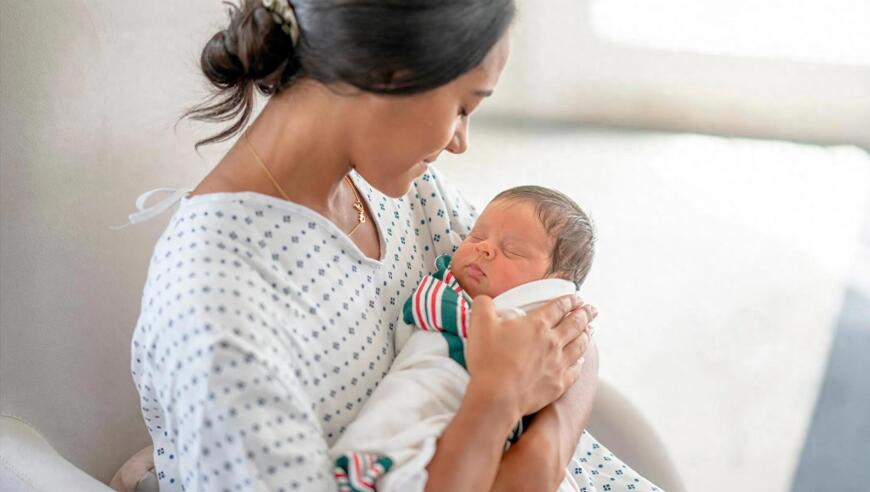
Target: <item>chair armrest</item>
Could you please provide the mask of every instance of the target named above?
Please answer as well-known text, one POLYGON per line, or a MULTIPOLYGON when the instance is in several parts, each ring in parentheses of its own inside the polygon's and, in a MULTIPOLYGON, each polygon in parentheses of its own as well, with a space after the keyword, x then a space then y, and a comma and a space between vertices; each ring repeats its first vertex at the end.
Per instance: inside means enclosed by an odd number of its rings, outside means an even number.
POLYGON ((61 456, 34 428, 19 418, 8 415, 0 415, 0 490, 19 492, 49 492, 61 490, 72 490, 84 492, 114 492, 110 488, 78 468, 61 456))
POLYGON ((604 380, 600 378, 592 413, 586 429, 600 442, 629 466, 656 485, 669 492, 685 492, 686 488, 673 461, 663 442, 645 415, 622 393, 615 387, 604 380))

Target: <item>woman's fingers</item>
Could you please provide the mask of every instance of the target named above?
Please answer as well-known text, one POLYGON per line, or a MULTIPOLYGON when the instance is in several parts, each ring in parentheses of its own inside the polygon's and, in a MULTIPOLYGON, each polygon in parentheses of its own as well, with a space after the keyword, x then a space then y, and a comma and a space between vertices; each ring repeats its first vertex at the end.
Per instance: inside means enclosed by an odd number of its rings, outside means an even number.
POLYGON ((582 302, 577 295, 573 294, 559 297, 550 301, 544 305, 529 312, 529 316, 539 319, 546 327, 554 327, 568 314, 582 305, 582 302))
POLYGON ((480 318, 482 319, 493 320, 497 317, 494 303, 490 297, 485 295, 481 295, 476 297, 475 297, 473 302, 474 308, 471 315, 474 319, 480 318))
POLYGON ((582 373, 584 359, 582 358, 575 363, 571 366, 568 369, 565 373, 565 389, 572 387, 579 379, 582 373))
POLYGON ((569 366, 578 362, 583 356, 588 348, 590 340, 590 337, 588 333, 584 332, 567 344, 563 349, 563 353, 564 359, 569 366))
POLYGON ((567 316, 561 320, 554 330, 556 335, 559 339, 563 347, 579 336, 587 331, 590 320, 596 313, 591 305, 584 305, 580 308, 576 309, 567 316))
POLYGON ((597 318, 598 312, 598 310, 592 305, 588 304, 583 307, 588 306, 590 318, 589 317, 590 322, 597 318))
MULTIPOLYGON (((566 369, 562 377, 562 384, 566 391, 573 386, 576 382, 580 380, 580 377, 583 373, 583 363, 585 359, 581 357, 579 360, 566 369)), ((565 393, 564 391, 559 396, 565 393)))

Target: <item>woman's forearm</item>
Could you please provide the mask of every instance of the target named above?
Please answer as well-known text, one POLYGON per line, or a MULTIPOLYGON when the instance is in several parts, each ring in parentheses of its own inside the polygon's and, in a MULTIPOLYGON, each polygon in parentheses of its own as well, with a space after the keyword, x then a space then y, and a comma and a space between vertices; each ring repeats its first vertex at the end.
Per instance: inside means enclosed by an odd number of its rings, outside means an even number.
POLYGON ((538 490, 543 491, 555 491, 565 476, 565 468, 574 452, 591 413, 597 384, 598 370, 598 355, 595 343, 591 342, 585 354, 585 361, 580 379, 557 400, 537 413, 530 427, 522 436, 503 456, 492 490, 499 492, 538 490))
POLYGON ((472 381, 458 412, 438 440, 435 454, 427 467, 428 476, 425 492, 453 492, 490 490, 502 459, 505 440, 520 416, 507 402, 506 398, 489 389, 484 385, 478 386, 472 381))

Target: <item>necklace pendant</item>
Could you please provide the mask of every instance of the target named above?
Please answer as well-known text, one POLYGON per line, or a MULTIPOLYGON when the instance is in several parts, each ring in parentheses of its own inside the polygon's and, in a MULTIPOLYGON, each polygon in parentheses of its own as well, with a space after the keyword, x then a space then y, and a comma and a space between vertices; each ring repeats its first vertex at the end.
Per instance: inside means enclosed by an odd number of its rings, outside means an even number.
POLYGON ((358 212, 358 224, 362 224, 366 222, 366 216, 364 208, 361 202, 359 201, 358 201, 353 204, 354 209, 358 212))

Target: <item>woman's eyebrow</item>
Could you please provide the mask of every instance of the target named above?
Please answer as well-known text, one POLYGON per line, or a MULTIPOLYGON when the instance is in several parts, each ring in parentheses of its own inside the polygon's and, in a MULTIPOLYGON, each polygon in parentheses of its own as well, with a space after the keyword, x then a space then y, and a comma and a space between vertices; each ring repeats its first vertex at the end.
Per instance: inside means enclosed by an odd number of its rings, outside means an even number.
POLYGON ((474 95, 484 98, 491 96, 493 94, 493 90, 476 90, 475 92, 474 90, 474 95))

